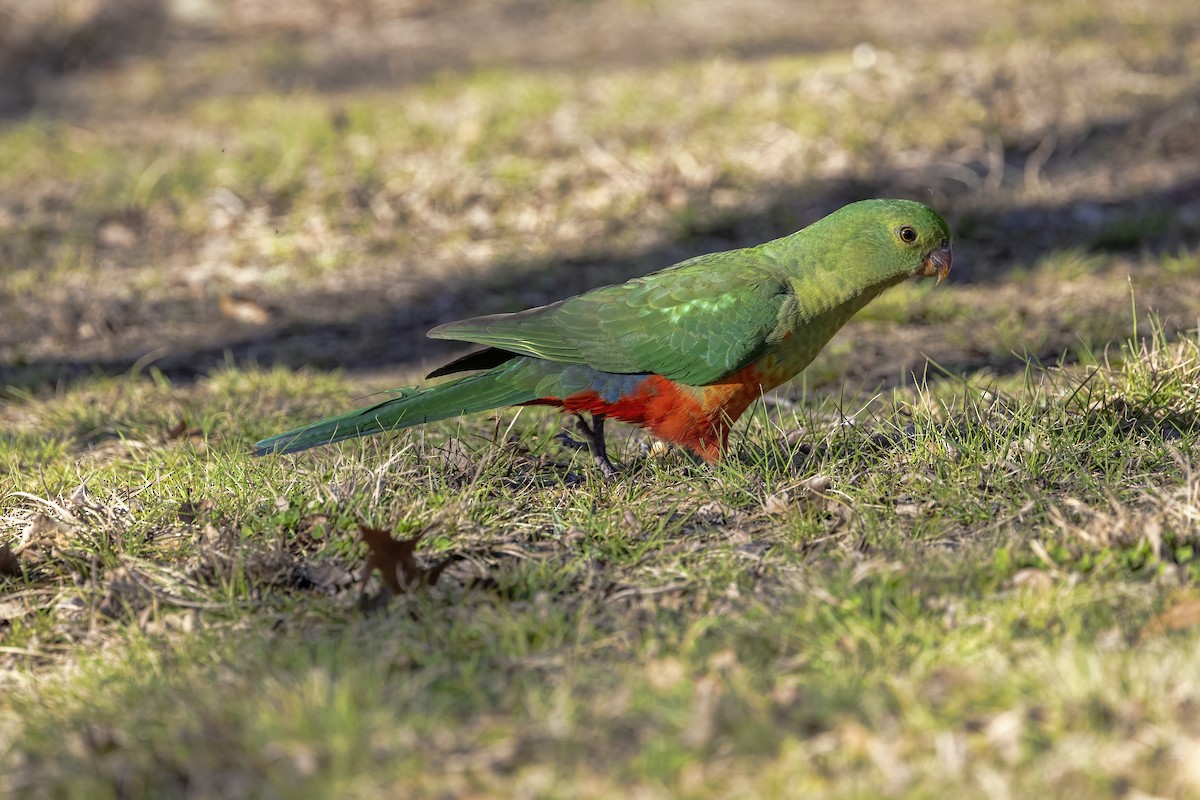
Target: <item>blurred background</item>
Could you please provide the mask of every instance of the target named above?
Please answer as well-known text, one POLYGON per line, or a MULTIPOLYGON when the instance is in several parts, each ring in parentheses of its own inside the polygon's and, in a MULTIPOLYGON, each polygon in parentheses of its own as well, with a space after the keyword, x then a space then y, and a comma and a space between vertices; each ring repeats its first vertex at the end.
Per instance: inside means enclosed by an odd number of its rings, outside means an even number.
POLYGON ((1132 304, 1157 312, 1170 332, 1195 326, 1200 295, 1200 5, 1191 0, 949 3, 866 0, 1 0, 0 5, 0 385, 35 391, 96 372, 116 374, 151 364, 182 381, 229 363, 344 368, 366 380, 409 378, 461 348, 424 339, 424 330, 448 319, 527 307, 662 267, 697 253, 751 244, 794 231, 852 199, 892 195, 924 200, 945 214, 956 231, 955 271, 948 288, 908 287, 868 309, 809 371, 812 386, 845 378, 876 386, 921 370, 926 354, 952 372, 1020 370, 1024 357, 1088 359, 1133 330, 1132 304))

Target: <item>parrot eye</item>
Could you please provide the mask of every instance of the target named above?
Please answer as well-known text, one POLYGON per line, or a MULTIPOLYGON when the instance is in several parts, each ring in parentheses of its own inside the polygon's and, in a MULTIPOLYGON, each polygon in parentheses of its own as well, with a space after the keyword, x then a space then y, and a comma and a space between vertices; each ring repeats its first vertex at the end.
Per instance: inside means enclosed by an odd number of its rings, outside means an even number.
POLYGON ((896 232, 899 238, 905 243, 914 243, 918 237, 916 230, 911 226, 907 225, 903 225, 896 230, 896 232))

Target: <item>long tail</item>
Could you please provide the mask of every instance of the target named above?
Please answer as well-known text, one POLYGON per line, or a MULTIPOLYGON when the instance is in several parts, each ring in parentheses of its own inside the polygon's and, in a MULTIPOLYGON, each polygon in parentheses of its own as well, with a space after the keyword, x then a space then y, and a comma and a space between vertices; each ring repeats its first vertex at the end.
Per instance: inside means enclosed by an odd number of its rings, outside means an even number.
POLYGON ((256 455, 295 453, 316 446, 381 432, 399 429, 456 416, 534 400, 538 397, 535 386, 521 386, 505 368, 498 368, 429 388, 410 387, 397 390, 398 396, 368 407, 324 420, 264 439, 254 445, 256 455))

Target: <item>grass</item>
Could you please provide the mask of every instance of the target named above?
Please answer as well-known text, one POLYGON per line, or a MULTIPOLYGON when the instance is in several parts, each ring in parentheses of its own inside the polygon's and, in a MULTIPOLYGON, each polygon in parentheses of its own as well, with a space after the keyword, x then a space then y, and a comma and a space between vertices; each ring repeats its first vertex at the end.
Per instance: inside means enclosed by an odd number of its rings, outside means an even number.
MULTIPOLYGON (((1200 391, 1195 147, 1196 11, 1189 3, 984 7, 977 30, 953 15, 892 40, 817 14, 809 21, 831 44, 801 48, 734 25, 709 49, 687 44, 708 33, 668 3, 547 3, 560 35, 589 47, 610 28, 682 48, 661 58, 506 60, 491 49, 529 33, 496 19, 459 65, 328 89, 330 24, 369 55, 402 25, 328 19, 314 6, 278 31, 237 3, 201 39, 161 37, 165 47, 67 77, 51 88, 90 103, 37 109, 0 127, 0 481, 0 793, 24 796, 781 797, 1188 797, 1200 793, 1197 658, 1200 653, 1200 474, 1195 467, 1200 391), (448 318, 527 307, 709 250, 762 241, 866 193, 919 196, 946 211, 956 231, 956 270, 946 286, 898 286, 854 319, 804 374, 740 420, 726 461, 704 467, 618 424, 609 433, 623 475, 612 484, 555 439, 565 423, 546 409, 503 410, 283 458, 251 459, 248 442, 363 402, 371 392, 415 382, 441 351, 419 349, 423 330, 448 318), (414 537, 424 565, 452 559, 434 586, 381 598, 379 576, 363 576, 362 524, 414 537)), ((485 12, 465 3, 458 27, 485 12)))
POLYGON ((1190 676, 1198 640, 1188 616, 1177 633, 1154 622, 1163 609, 1195 606, 1197 480, 1185 455, 1195 447, 1200 348, 1159 336, 1096 368, 1036 370, 1014 381, 948 382, 875 399, 849 428, 833 400, 752 418, 735 458, 711 469, 622 448, 628 476, 609 486, 547 442, 558 425, 548 413, 521 412, 502 447, 482 445, 500 429, 480 418, 290 459, 246 461, 243 443, 283 422, 269 409, 287 406, 298 420, 344 404, 345 383, 316 376, 230 371, 191 388, 123 379, 88 381, 62 400, 16 402, 2 462, 10 475, 40 459, 40 491, 6 500, 23 567, 6 592, 5 788, 71 794, 460 794, 605 796, 637 788, 650 796, 875 792, 921 795, 945 790, 1109 794, 1130 786, 1166 796, 1197 789, 1183 763, 1196 746, 1190 711, 1200 687, 1190 676), (355 569, 358 520, 404 532, 435 525, 425 557, 452 552, 463 557, 433 589, 395 598, 386 612, 363 613, 352 583, 322 584, 321 572, 355 569), (455 470, 439 453, 450 437, 467 443, 468 461, 455 470), (819 496, 804 488, 813 474, 830 479, 819 496))

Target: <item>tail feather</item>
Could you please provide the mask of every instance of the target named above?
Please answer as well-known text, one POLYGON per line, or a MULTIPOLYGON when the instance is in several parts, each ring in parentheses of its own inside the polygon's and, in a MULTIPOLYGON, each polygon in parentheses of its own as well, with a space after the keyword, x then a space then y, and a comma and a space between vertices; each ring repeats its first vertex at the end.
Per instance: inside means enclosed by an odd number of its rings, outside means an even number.
POLYGON ((504 370, 493 370, 467 376, 451 382, 428 388, 411 387, 397 390, 398 396, 368 407, 330 418, 264 439, 254 445, 256 455, 293 453, 317 446, 381 432, 399 429, 456 416, 534 400, 538 396, 533 388, 518 386, 504 370))

